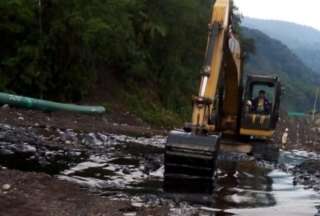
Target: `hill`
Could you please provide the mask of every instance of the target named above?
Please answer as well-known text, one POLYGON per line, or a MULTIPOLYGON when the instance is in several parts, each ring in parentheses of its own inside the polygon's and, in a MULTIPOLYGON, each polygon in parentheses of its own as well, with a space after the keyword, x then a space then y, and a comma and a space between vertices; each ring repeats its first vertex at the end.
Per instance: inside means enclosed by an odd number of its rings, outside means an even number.
POLYGON ((314 94, 316 86, 319 81, 318 75, 311 70, 285 45, 281 42, 270 37, 258 30, 243 27, 242 32, 245 37, 254 39, 256 49, 254 54, 250 55, 245 65, 245 70, 247 73, 266 74, 275 74, 280 76, 285 89, 283 100, 283 108, 296 111, 306 111, 311 109, 314 98, 314 94))
MULTIPOLYGON (((174 1, 170 0, 154 1, 139 0, 135 1, 120 0, 98 1, 61 0, 51 1, 43 1, 41 5, 31 4, 29 0, 17 0, 15 1, 1 1, 0 6, 0 30, 2 37, 0 44, 0 91, 54 100, 82 103, 97 103, 105 105, 109 112, 134 114, 146 122, 162 126, 181 125, 184 120, 190 118, 191 108, 190 101, 199 84, 199 70, 202 65, 207 39, 207 26, 211 5, 208 0, 196 0, 174 1)), ((313 87, 316 77, 286 46, 258 32, 251 30, 244 30, 247 35, 256 39, 257 55, 250 58, 246 68, 250 72, 279 74, 287 85, 286 107, 309 109, 312 99, 313 87)))
POLYGON ((63 101, 97 103, 105 105, 111 111, 124 113, 128 111, 140 117, 147 122, 162 125, 169 125, 184 117, 188 118, 191 111, 190 99, 196 88, 206 43, 207 33, 207 24, 210 13, 210 3, 206 0, 196 0, 174 1, 169 0, 155 1, 146 1, 142 0, 132 1, 123 0, 91 1, 68 0, 44 1, 39 5, 35 3, 31 4, 29 0, 18 0, 16 1, 1 1, 0 6, 0 32, 2 36, 0 43, 0 91, 12 92, 23 95, 63 101))
POLYGON ((320 31, 311 27, 306 26, 288 22, 273 20, 264 20, 245 17, 243 20, 242 24, 247 27, 257 29, 263 32, 273 38, 279 40, 290 48, 294 53, 300 57, 303 62, 313 70, 318 73, 320 73, 320 31))

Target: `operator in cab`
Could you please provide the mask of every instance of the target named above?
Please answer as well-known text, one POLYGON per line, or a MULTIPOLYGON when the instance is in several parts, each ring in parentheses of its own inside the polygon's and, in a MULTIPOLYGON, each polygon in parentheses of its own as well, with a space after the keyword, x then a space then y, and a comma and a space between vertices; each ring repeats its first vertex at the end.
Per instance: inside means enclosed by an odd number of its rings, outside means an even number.
POLYGON ((259 93, 259 95, 253 100, 252 107, 252 111, 258 114, 270 114, 271 105, 266 96, 266 92, 264 90, 260 90, 259 93))

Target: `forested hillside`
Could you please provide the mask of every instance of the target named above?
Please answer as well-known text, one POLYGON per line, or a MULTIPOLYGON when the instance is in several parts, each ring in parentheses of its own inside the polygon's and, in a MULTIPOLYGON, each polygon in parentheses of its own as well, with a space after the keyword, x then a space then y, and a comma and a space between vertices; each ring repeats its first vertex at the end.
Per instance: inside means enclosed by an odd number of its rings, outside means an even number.
POLYGON ((317 85, 320 83, 319 75, 310 70, 290 49, 279 41, 271 38, 260 31, 243 27, 242 31, 245 36, 254 40, 255 42, 255 51, 254 55, 250 55, 245 67, 245 71, 248 73, 267 74, 274 74, 280 76, 283 85, 285 89, 282 102, 283 108, 287 110, 296 111, 311 111, 314 100, 317 85))
MULTIPOLYGON (((190 107, 190 97, 196 85, 205 47, 207 32, 207 23, 209 16, 211 2, 204 0, 188 0, 180 1, 164 0, 160 1, 156 0, 95 0, 91 1, 85 0, 8 0, 0 2, 0 31, 1 35, 0 82, 0 89, 30 96, 69 101, 77 101, 94 97, 97 81, 103 86, 104 92, 100 93, 100 100, 104 100, 103 94, 130 107, 136 112, 149 120, 153 119, 160 115, 169 117, 171 113, 186 114, 185 109, 190 107)), ((114 101, 104 101, 110 103, 114 101)))
MULTIPOLYGON (((107 106, 107 109, 121 111, 117 107, 124 107, 123 111, 130 111, 148 122, 162 125, 176 123, 190 116, 191 106, 190 98, 196 91, 198 85, 199 73, 203 60, 207 36, 207 27, 212 2, 207 0, 186 0, 182 1, 164 0, 67 0, 8 0, 0 2, 0 30, 1 36, 0 47, 0 90, 30 96, 62 101, 83 102, 98 102, 107 106)), ((252 55, 246 68, 250 71, 256 71, 260 73, 279 73, 287 86, 286 107, 298 107, 302 109, 310 103, 312 90, 311 80, 316 80, 309 71, 286 47, 255 31, 247 29, 243 31, 247 37, 253 37, 256 41, 256 56, 252 55)), ((246 47, 252 47, 251 40, 246 40, 246 47)))
POLYGON ((273 38, 279 40, 284 44, 288 46, 296 55, 300 57, 303 62, 309 67, 317 73, 320 73, 320 31, 311 27, 301 25, 293 23, 275 20, 264 20, 244 17, 242 24, 247 27, 257 29, 263 32, 273 38))

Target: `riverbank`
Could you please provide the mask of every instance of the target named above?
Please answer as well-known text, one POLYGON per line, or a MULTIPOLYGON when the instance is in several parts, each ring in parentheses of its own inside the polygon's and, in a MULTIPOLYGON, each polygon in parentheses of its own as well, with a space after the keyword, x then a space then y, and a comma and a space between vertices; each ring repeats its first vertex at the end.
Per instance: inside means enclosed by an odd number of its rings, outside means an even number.
POLYGON ((85 132, 104 132, 130 135, 137 136, 145 136, 149 137, 155 135, 166 134, 166 130, 154 128, 133 115, 129 113, 122 113, 116 114, 114 113, 98 115, 86 115, 68 112, 46 112, 31 110, 12 108, 4 105, 0 110, 0 123, 17 126, 39 128, 49 128, 70 129, 85 132))

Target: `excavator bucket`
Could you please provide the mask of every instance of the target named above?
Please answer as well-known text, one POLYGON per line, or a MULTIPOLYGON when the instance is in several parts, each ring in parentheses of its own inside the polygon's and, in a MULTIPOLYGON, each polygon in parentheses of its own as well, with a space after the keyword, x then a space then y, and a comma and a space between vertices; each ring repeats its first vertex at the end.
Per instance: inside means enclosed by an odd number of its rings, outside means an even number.
POLYGON ((171 131, 167 140, 165 152, 165 171, 164 175, 165 179, 164 184, 164 189, 172 191, 172 189, 177 190, 174 192, 179 192, 179 187, 184 192, 190 185, 194 185, 201 191, 212 188, 213 184, 215 168, 215 164, 219 147, 220 136, 200 136, 178 131, 171 131))

